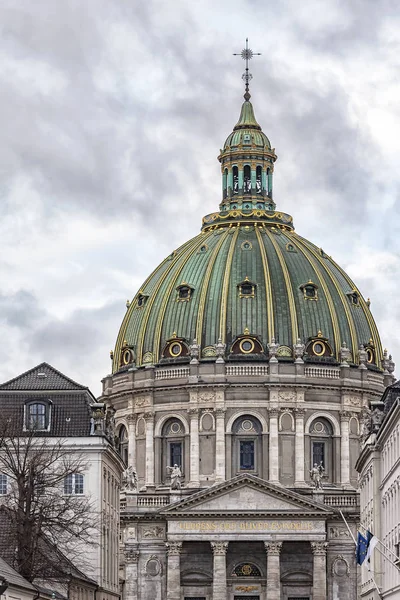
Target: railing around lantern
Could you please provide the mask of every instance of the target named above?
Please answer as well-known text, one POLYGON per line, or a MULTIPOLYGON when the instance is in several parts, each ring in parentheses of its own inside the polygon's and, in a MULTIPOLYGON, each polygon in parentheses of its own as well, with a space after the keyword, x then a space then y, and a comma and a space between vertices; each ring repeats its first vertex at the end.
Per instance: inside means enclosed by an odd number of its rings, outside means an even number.
POLYGON ((189 377, 189 367, 180 367, 182 368, 161 369, 156 371, 155 375, 155 379, 157 380, 170 379, 185 378, 189 377))
POLYGON ((315 367, 305 367, 305 377, 315 378, 336 379, 340 379, 340 368, 315 367))
POLYGON ((226 368, 226 376, 268 376, 268 367, 263 365, 228 365, 226 368))

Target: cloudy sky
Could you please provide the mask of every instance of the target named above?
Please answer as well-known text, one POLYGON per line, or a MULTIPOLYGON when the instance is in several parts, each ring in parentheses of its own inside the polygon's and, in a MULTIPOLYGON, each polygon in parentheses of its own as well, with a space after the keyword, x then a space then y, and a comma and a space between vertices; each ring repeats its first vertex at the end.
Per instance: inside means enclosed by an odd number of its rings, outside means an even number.
POLYGON ((237 120, 242 100, 243 61, 231 53, 240 52, 248 35, 252 49, 263 54, 252 61, 252 99, 258 119, 279 155, 275 173, 275 200, 279 208, 293 215, 297 231, 317 244, 341 264, 369 298, 385 346, 400 361, 399 247, 400 131, 400 12, 397 0, 275 0, 200 0, 194 3, 183 0, 2 0, 0 8, 0 167, 1 171, 0 268, 0 381, 4 381, 45 360, 99 394, 101 378, 110 371, 109 350, 113 348, 127 299, 132 298, 149 272, 177 246, 198 233, 203 215, 216 209, 220 200, 219 148, 237 120))

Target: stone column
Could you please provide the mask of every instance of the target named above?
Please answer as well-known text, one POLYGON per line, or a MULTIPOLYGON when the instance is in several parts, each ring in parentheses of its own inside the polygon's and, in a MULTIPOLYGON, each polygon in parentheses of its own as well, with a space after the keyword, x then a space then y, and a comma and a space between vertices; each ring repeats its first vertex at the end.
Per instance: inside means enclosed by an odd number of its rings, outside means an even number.
POLYGON ((347 411, 340 411, 341 437, 341 484, 350 485, 350 458, 349 435, 349 422, 351 415, 351 413, 347 411))
POLYGON ((216 411, 216 475, 216 481, 219 482, 225 481, 225 412, 226 412, 224 408, 217 408, 216 411))
POLYGON ((267 600, 281 600, 280 568, 280 554, 282 546, 282 542, 271 541, 269 542, 264 542, 265 547, 267 554, 267 600))
POLYGON ((133 467, 136 472, 136 414, 131 414, 127 416, 128 424, 128 450, 129 464, 133 466, 133 467))
POLYGON ((226 554, 228 546, 228 542, 211 542, 211 545, 213 553, 213 600, 226 600, 227 598, 226 566, 226 554))
POLYGON ((270 420, 269 418, 269 481, 272 483, 279 483, 279 451, 278 428, 278 422, 279 408, 271 408, 269 411, 270 420))
POLYGON ((190 478, 189 487, 200 487, 199 468, 199 412, 198 408, 189 408, 188 411, 190 418, 190 478))
POLYGON ((138 600, 138 566, 139 552, 133 547, 126 545, 124 549, 125 567, 125 588, 126 600, 138 600))
POLYGON ((153 441, 154 433, 154 412, 150 412, 143 414, 146 421, 146 440, 145 444, 146 450, 146 478, 145 485, 150 487, 154 487, 154 439, 153 441))
POLYGON ((181 600, 180 570, 180 556, 182 549, 182 542, 166 542, 167 552, 167 600, 181 600))
POLYGON ((295 485, 305 485, 305 475, 304 468, 305 464, 304 455, 304 418, 305 410, 302 408, 294 408, 295 418, 295 485))
POLYGON ((313 565, 313 600, 327 600, 327 588, 326 565, 326 555, 328 543, 326 542, 311 542, 311 548, 314 556, 313 565))

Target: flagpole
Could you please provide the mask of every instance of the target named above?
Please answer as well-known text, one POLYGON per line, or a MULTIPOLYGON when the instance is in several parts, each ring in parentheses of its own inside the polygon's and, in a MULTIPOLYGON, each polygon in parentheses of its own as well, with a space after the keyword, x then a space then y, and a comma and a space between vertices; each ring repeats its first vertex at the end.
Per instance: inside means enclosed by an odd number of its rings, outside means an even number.
MULTIPOLYGON (((393 556, 396 558, 397 563, 399 563, 400 559, 400 557, 398 556, 392 551, 378 538, 376 538, 381 545, 393 556)), ((380 553, 388 560, 398 568, 399 568, 399 564, 396 564, 396 562, 393 562, 388 558, 386 556, 379 548, 377 548, 380 553)), ((360 525, 365 531, 369 531, 361 522, 360 525)))
MULTIPOLYGON (((357 549, 357 542, 345 518, 343 513, 340 509, 339 511, 341 516, 347 528, 349 533, 355 544, 355 545, 357 549)), ((379 597, 381 600, 382 598, 381 592, 376 582, 373 574, 371 570, 369 569, 368 569, 371 576, 379 597)))

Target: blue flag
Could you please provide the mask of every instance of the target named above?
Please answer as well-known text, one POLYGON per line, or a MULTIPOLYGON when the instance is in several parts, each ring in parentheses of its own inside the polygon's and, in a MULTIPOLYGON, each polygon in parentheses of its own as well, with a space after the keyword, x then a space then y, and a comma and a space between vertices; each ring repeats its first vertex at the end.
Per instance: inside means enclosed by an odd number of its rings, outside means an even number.
POLYGON ((358 564, 361 566, 367 557, 368 550, 371 540, 373 536, 368 530, 365 537, 359 532, 358 532, 356 552, 356 559, 358 564))

